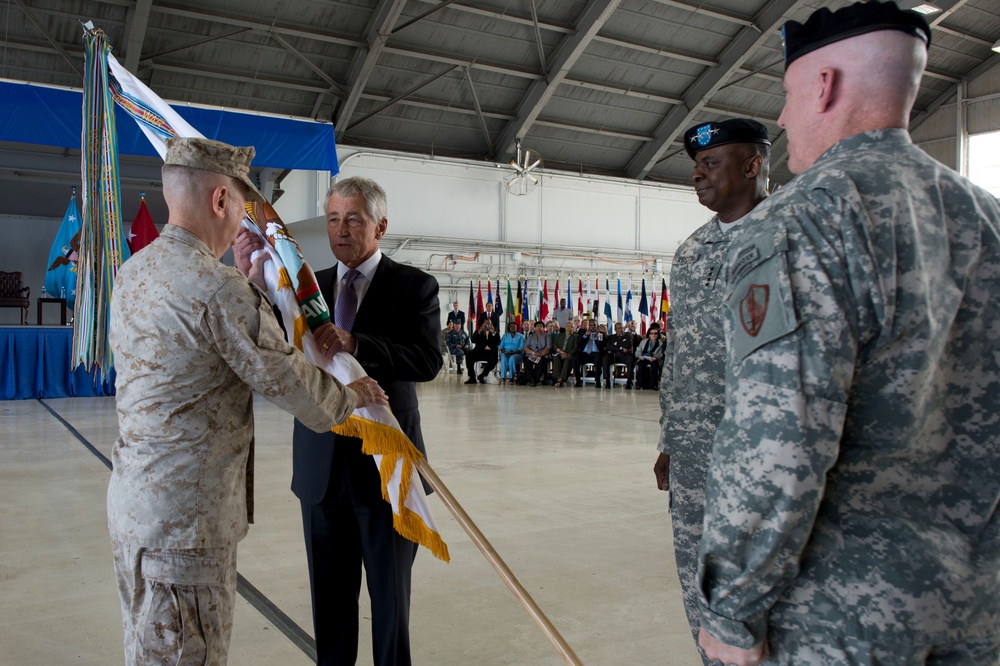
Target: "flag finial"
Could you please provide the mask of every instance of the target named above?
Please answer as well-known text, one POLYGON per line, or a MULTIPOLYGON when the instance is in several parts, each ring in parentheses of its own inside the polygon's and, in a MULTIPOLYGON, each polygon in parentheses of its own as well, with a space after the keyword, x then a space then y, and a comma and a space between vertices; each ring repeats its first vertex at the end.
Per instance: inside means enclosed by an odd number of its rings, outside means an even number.
POLYGON ((144 202, 145 197, 145 193, 146 192, 142 191, 140 193, 140 197, 144 202))

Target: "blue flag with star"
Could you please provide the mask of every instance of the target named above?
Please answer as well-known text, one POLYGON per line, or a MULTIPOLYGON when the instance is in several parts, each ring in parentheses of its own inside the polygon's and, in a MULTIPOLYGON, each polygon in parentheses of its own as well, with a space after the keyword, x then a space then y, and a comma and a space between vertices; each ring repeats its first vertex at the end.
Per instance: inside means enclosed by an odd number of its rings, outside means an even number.
POLYGON ((81 221, 74 194, 71 199, 48 256, 48 267, 45 275, 44 290, 53 298, 65 298, 67 308, 72 312, 75 305, 77 277, 77 264, 79 256, 81 221))

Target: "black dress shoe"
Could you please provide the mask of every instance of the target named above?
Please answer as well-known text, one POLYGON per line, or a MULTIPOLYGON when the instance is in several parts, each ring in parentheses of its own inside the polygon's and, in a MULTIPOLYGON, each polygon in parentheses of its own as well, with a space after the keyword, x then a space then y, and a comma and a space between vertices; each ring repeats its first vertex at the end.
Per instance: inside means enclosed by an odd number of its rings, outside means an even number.
POLYGON ((486 380, 484 375, 480 375, 478 378, 478 383, 482 384, 486 384, 486 380))
POLYGON ((473 385, 477 384, 477 382, 475 378, 470 377, 467 381, 463 382, 468 385, 473 385))

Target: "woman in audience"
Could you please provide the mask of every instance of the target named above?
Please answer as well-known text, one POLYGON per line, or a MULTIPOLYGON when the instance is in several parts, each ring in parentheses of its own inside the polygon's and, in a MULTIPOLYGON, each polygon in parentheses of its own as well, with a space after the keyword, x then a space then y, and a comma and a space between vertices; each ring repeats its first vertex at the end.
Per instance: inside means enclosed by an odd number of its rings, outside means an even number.
POLYGON ((511 321, 507 328, 507 332, 502 338, 499 345, 501 376, 501 384, 506 385, 508 378, 513 383, 521 363, 525 340, 525 336, 517 330, 517 324, 511 321))
POLYGON ((661 330, 655 325, 649 329, 647 336, 641 344, 637 353, 638 359, 636 371, 637 389, 658 389, 661 367, 665 352, 665 344, 661 337, 661 330))
POLYGON ((534 386, 545 379, 548 362, 548 356, 551 350, 551 339, 546 330, 545 323, 540 320, 534 323, 534 332, 527 336, 524 349, 525 357, 525 371, 530 377, 529 385, 534 386))

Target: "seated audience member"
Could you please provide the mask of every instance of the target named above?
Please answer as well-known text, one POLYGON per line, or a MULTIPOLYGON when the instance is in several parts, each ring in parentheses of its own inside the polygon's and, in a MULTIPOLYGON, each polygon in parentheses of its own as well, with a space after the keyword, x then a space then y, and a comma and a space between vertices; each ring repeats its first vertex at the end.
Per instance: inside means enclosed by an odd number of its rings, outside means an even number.
POLYGON ((513 384, 522 361, 525 340, 525 336, 517 330, 517 324, 512 322, 507 325, 507 331, 501 339, 499 345, 501 376, 501 384, 505 386, 508 380, 513 384))
POLYGON ((468 384, 486 384, 486 376, 497 366, 500 337, 494 327, 491 319, 484 318, 479 328, 473 336, 472 341, 475 347, 467 356, 467 367, 469 379, 464 383, 468 384), (478 361, 486 362, 478 377, 474 376, 475 366, 478 361))
POLYGON ((618 321, 615 325, 615 333, 607 337, 607 343, 605 349, 605 354, 602 359, 602 367, 605 384, 609 387, 613 386, 612 368, 614 364, 624 364, 626 368, 626 384, 625 388, 631 390, 633 386, 633 376, 635 360, 633 339, 631 334, 626 332, 622 323, 618 321))
POLYGON ((643 340, 643 336, 637 332, 638 325, 635 319, 633 319, 626 323, 626 332, 632 336, 633 346, 633 350, 637 349, 643 340))
POLYGON ((534 321, 529 319, 525 319, 522 324, 522 332, 526 337, 534 332, 534 321))
POLYGON ((464 356, 470 350, 471 346, 468 334, 464 330, 459 324, 453 324, 453 329, 446 335, 446 341, 449 351, 455 358, 457 366, 457 374, 462 374, 462 365, 464 356))
POLYGON ((570 372, 574 365, 579 349, 579 338, 576 333, 572 319, 568 319, 565 324, 565 332, 557 332, 552 339, 553 350, 552 355, 552 372, 556 381, 555 386, 560 387, 566 383, 570 372))
POLYGON ((454 367, 454 359, 448 347, 447 338, 448 333, 453 329, 453 322, 449 321, 441 332, 440 345, 440 350, 446 362, 443 366, 446 365, 448 370, 454 367))
POLYGON ((532 387, 544 379, 548 363, 547 359, 551 349, 551 337, 546 333, 544 322, 536 321, 534 327, 534 332, 527 336, 524 349, 525 359, 525 371, 530 376, 529 383, 532 387))
POLYGON ((579 334, 579 347, 580 351, 577 357, 577 378, 576 387, 582 386, 584 374, 584 365, 592 363, 596 387, 600 389, 601 383, 600 376, 602 365, 601 359, 604 353, 606 342, 606 336, 600 332, 600 328, 596 320, 590 318, 587 330, 579 334))
POLYGON ((641 389, 651 389, 655 390, 659 388, 659 381, 662 363, 665 352, 665 342, 661 338, 659 327, 654 325, 649 331, 646 337, 640 345, 637 354, 638 361, 636 367, 636 388, 641 389))

